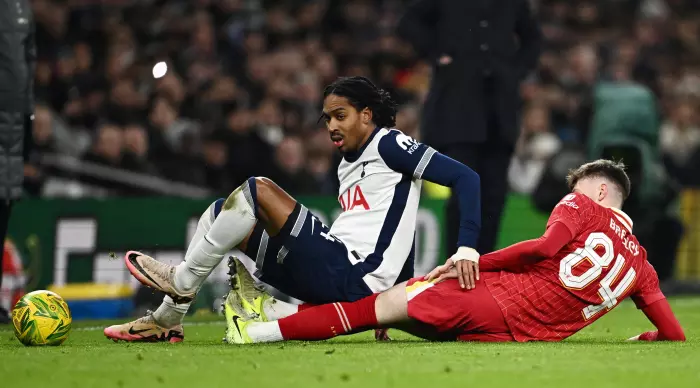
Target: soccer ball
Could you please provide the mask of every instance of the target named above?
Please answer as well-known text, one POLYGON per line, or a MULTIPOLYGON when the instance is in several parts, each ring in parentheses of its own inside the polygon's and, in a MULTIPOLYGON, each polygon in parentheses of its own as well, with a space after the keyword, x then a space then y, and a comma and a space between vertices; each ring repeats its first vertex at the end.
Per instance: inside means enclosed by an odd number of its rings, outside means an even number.
POLYGON ((57 294, 47 290, 38 290, 24 295, 16 304, 12 312, 12 317, 15 335, 21 343, 27 346, 58 345, 62 344, 67 338, 71 328, 72 318, 68 307, 64 300, 57 294))

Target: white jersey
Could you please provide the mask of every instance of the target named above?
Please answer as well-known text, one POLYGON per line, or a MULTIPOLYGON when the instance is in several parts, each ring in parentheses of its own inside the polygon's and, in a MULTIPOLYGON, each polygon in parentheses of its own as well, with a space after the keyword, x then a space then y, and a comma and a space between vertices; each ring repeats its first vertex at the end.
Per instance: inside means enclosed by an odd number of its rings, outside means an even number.
POLYGON ((395 129, 376 129, 365 145, 357 153, 345 155, 338 169, 338 175, 340 182, 339 201, 343 211, 330 228, 330 232, 344 243, 348 250, 350 260, 365 267, 364 281, 373 292, 381 292, 393 286, 407 260, 413 260, 416 219, 422 183, 421 178, 426 167, 435 153, 434 149, 419 143, 395 129))

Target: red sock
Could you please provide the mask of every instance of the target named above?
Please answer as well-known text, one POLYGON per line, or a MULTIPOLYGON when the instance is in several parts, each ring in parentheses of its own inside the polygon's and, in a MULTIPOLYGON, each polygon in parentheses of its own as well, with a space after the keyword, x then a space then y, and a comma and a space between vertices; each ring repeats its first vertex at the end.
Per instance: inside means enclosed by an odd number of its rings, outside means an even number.
POLYGON ((374 294, 355 302, 344 302, 321 305, 306 309, 290 316, 279 320, 278 324, 284 340, 321 340, 331 338, 351 332, 356 332, 376 327, 377 321, 375 310, 375 300, 379 294, 374 294))
POLYGON ((314 307, 318 306, 318 305, 307 303, 303 303, 299 305, 298 306, 298 312, 300 312, 314 307))

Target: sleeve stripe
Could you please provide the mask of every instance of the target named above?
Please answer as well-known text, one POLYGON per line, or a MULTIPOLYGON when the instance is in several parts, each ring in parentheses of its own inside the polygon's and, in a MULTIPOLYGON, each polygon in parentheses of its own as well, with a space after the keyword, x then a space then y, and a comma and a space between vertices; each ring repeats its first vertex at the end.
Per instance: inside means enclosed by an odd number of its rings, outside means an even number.
POLYGON ((433 155, 436 153, 436 150, 429 146, 424 153, 413 174, 413 179, 421 179, 424 172, 433 155))

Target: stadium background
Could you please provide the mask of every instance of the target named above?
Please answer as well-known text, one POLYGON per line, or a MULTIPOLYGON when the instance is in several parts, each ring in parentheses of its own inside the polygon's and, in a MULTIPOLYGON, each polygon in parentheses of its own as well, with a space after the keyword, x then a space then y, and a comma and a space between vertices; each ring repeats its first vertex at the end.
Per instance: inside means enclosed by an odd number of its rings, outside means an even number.
MULTIPOLYGON (((112 253, 120 256, 128 248, 142 249, 172 262, 181 260, 199 214, 213 198, 226 195, 248 176, 267 175, 330 223, 337 213, 335 166, 338 160, 324 128, 317 123, 322 87, 340 75, 367 75, 387 90, 402 104, 396 126, 418 140, 421 105, 428 90, 431 66, 417 60, 410 47, 396 36, 395 27, 407 0, 321 0, 73 1, 34 0, 38 54, 35 87, 37 102, 33 132, 33 152, 25 167, 26 197, 13 210, 5 255, 16 258, 5 262, 22 263, 23 270, 6 271, 1 302, 7 306, 18 291, 50 287, 68 299, 77 317, 111 317, 133 314, 136 284, 112 253)), ((643 148, 642 185, 646 200, 641 209, 655 209, 684 226, 683 240, 677 250, 654 260, 673 260, 673 278, 665 279, 666 288, 692 290, 700 278, 700 120, 700 3, 696 0, 623 0, 573 1, 535 0, 532 4, 547 42, 536 70, 522 83, 521 135, 509 176, 511 188, 498 246, 540 235, 548 213, 539 200, 548 193, 546 178, 553 169, 552 157, 570 152, 596 157, 610 135, 643 148)), ((427 185, 419 218, 417 271, 423 273, 450 254, 444 244, 444 188, 427 185)), ((198 308, 209 311, 225 288, 221 269, 198 300, 198 308)), ((157 296, 141 296, 144 306, 157 296)))

